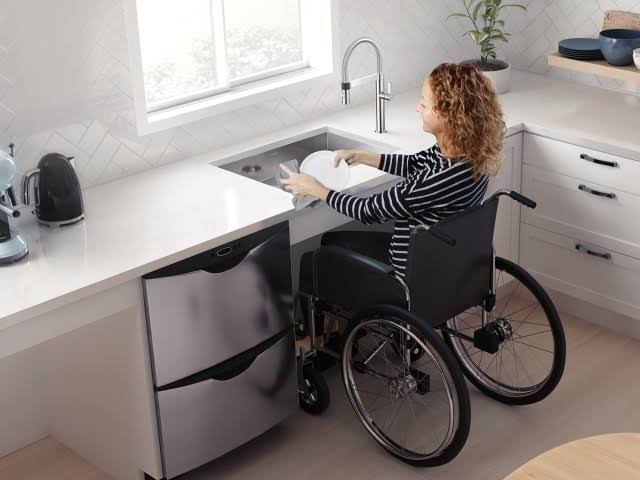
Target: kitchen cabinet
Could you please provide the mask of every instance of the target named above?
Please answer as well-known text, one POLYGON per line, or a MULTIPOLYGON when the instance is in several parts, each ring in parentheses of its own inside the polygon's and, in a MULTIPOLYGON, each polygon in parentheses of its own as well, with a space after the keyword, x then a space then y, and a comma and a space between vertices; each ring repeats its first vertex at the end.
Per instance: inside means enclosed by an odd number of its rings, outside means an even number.
POLYGON ((520 264, 546 286, 556 291, 625 316, 640 319, 640 229, 634 220, 640 207, 640 163, 633 160, 530 134, 525 132, 523 147, 523 167, 522 180, 523 194, 536 200, 539 208, 522 213, 520 264))
POLYGON ((612 311, 635 318, 640 318, 640 260, 613 251, 596 244, 585 242, 579 238, 571 237, 546 230, 524 223, 521 232, 522 239, 521 262, 523 266, 547 287, 587 302, 595 304, 612 311))
POLYGON ((523 213, 523 222, 566 235, 577 237, 640 259, 640 223, 627 220, 634 218, 636 212, 640 211, 640 196, 616 189, 611 186, 561 174, 529 165, 523 165, 523 194, 539 200, 538 206, 535 210, 525 209, 523 213))

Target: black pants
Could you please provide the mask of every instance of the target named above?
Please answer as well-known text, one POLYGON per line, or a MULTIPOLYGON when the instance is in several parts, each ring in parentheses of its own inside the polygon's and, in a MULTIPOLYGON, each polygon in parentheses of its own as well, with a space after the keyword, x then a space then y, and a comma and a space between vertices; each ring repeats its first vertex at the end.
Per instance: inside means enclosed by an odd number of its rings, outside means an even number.
POLYGON ((391 264, 389 249, 392 237, 392 233, 380 232, 352 231, 339 231, 337 232, 329 232, 323 235, 321 243, 328 246, 332 245, 342 247, 353 251, 387 264, 391 264))

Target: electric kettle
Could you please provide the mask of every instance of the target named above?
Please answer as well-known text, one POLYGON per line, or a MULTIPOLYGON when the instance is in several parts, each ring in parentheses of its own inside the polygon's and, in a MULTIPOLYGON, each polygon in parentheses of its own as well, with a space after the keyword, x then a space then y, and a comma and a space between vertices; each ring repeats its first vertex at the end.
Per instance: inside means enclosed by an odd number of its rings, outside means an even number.
POLYGON ((84 218, 84 211, 80 184, 75 171, 70 162, 71 158, 58 153, 49 153, 40 160, 36 168, 25 173, 22 182, 22 189, 23 201, 25 205, 30 205, 30 179, 37 179, 34 183, 35 213, 39 223, 49 226, 62 226, 76 223, 84 218))

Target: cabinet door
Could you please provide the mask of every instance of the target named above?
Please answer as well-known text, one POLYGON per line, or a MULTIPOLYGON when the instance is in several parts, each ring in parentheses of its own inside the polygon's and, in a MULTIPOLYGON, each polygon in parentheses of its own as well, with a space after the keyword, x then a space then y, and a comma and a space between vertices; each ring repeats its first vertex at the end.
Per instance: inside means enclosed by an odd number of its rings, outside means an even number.
MULTIPOLYGON (((519 241, 520 207, 518 203, 503 197, 500 201, 496 222, 494 238, 494 245, 497 255, 518 262, 519 254, 519 241)), ((506 138, 503 154, 503 162, 498 175, 490 180, 487 193, 487 197, 496 191, 503 188, 520 191, 521 182, 522 144, 522 134, 517 134, 506 138)))

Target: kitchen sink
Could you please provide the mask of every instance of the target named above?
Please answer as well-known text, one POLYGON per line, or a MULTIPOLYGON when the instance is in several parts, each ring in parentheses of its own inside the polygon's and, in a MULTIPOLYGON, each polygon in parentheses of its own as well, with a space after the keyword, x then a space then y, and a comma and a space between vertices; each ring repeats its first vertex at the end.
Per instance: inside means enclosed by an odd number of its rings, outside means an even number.
POLYGON ((381 152, 395 150, 390 146, 375 142, 364 141, 345 134, 340 134, 329 131, 313 131, 302 137, 298 136, 275 144, 266 145, 260 148, 238 155, 214 162, 211 164, 223 169, 274 187, 279 188, 276 179, 280 164, 295 159, 299 164, 311 153, 321 150, 360 149, 381 152))

